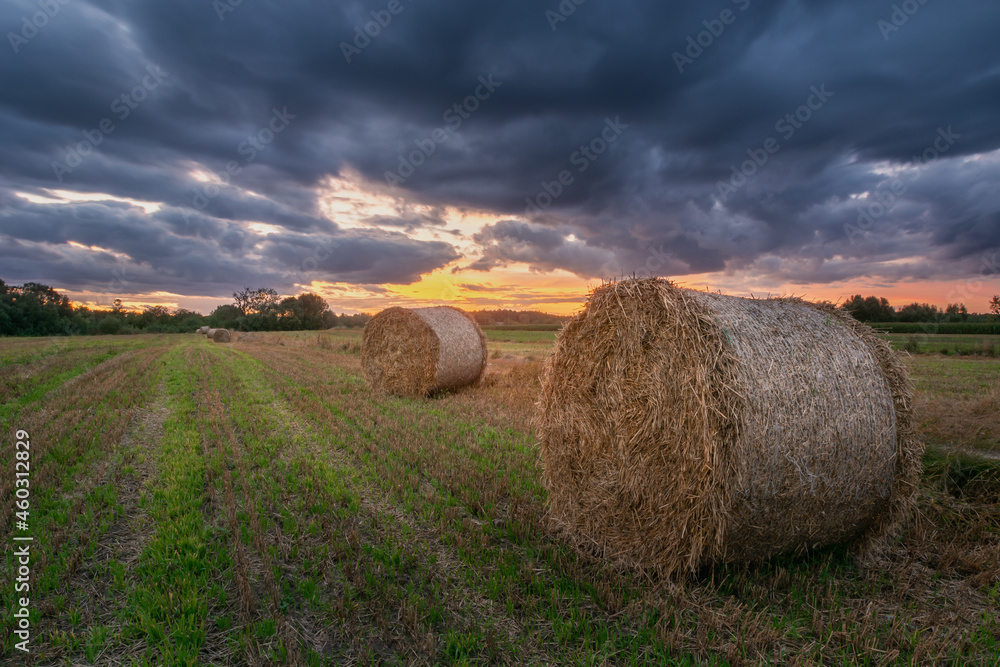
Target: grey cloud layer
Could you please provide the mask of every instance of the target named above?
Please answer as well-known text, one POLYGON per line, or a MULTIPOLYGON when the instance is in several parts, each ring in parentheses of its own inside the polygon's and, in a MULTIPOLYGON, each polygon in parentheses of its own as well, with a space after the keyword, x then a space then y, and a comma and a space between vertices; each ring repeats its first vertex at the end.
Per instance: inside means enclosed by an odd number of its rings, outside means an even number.
MULTIPOLYGON (((896 31, 885 36, 877 23, 890 17, 893 3, 809 1, 730 2, 682 7, 657 2, 586 3, 553 30, 544 13, 558 2, 411 2, 348 64, 340 47, 386 3, 244 2, 220 18, 210 3, 193 0, 168 3, 72 0, 27 42, 0 56, 0 222, 4 248, 0 277, 10 280, 46 279, 77 288, 105 284, 110 265, 128 264, 139 282, 181 292, 266 280, 285 289, 302 280, 302 260, 314 256, 313 278, 367 284, 406 282, 460 257, 452 245, 411 239, 404 234, 440 220, 405 216, 371 221, 401 232, 345 230, 319 213, 316 185, 350 167, 377 183, 446 120, 445 113, 474 92, 479 77, 492 74, 502 84, 395 192, 426 204, 480 207, 507 216, 522 216, 526 203, 567 169, 574 181, 529 223, 507 220, 474 237, 482 252, 461 265, 475 271, 520 261, 540 271, 562 268, 587 278, 643 270, 655 250, 659 271, 676 274, 739 269, 807 283, 878 274, 891 279, 965 276, 981 254, 1000 250, 1000 203, 997 198, 1000 101, 1000 6, 986 0, 926 3, 896 31), (950 128, 960 137, 910 181, 888 210, 858 235, 846 232, 877 194, 892 187, 894 169, 933 145, 940 128, 950 128), (163 203, 157 214, 112 204, 30 205, 10 193, 55 187, 163 203), (51 168, 107 116, 116 127, 60 184, 51 168), (570 156, 599 136, 606 118, 618 115, 630 128, 581 172, 570 156), (724 8, 736 17, 681 73, 674 61, 724 8), (723 202, 718 188, 771 137, 781 147, 723 202), (142 81, 151 64, 169 74, 123 119, 112 106, 142 81), (232 161, 241 169, 201 207, 193 167, 221 175, 232 161), (248 142, 266 128, 276 108, 296 117, 249 159, 248 142), (794 118, 814 87, 825 85, 834 95, 805 122, 794 118), (273 224, 283 231, 260 238, 241 223, 273 224), (132 260, 65 245, 67 241, 107 248, 132 260), (892 264, 918 255, 926 261, 892 264)), ((39 5, 19 0, 0 7, 0 26, 15 33, 39 5)))

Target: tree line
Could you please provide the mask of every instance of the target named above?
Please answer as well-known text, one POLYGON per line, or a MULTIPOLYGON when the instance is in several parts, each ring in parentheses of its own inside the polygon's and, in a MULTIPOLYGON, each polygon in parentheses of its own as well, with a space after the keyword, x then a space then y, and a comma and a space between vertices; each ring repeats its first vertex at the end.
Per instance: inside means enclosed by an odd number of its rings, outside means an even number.
MULTIPOLYGON (((184 333, 205 325, 241 331, 280 331, 325 329, 337 327, 363 327, 372 316, 366 313, 336 315, 320 295, 309 293, 281 298, 272 288, 245 288, 233 293, 233 303, 219 305, 207 316, 183 308, 171 309, 161 305, 146 306, 140 311, 126 309, 118 298, 109 309, 94 309, 72 305, 68 298, 49 286, 33 282, 10 286, 0 279, 0 335, 21 336, 157 333, 184 333)), ((913 303, 896 309, 883 297, 854 295, 842 305, 859 321, 878 323, 985 323, 991 319, 991 314, 970 313, 964 303, 950 304, 943 310, 931 304, 913 303)), ((558 324, 567 318, 540 312, 499 309, 475 311, 472 316, 480 325, 558 324)), ((992 319, 1000 320, 1000 294, 990 301, 992 319)))
POLYGON ((989 322, 991 318, 1000 320, 1000 295, 993 296, 990 305, 990 313, 970 313, 964 303, 948 304, 944 310, 931 304, 914 302, 896 309, 883 297, 854 295, 843 304, 843 308, 848 311, 858 320, 864 322, 893 323, 956 323, 960 322, 979 323, 989 322))
POLYGON ((372 316, 365 313, 352 315, 342 314, 338 315, 330 310, 326 301, 319 295, 310 293, 280 298, 276 290, 269 288, 247 288, 233 293, 234 303, 218 306, 208 317, 210 325, 240 331, 279 331, 327 329, 337 327, 362 327, 372 316))
POLYGON ((219 306, 207 316, 183 308, 171 309, 162 305, 144 306, 141 311, 127 309, 119 298, 115 300, 110 309, 95 309, 72 305, 68 298, 49 286, 32 282, 21 285, 9 285, 0 279, 0 336, 92 335, 150 333, 187 333, 205 325, 244 331, 303 330, 364 326, 371 315, 336 315, 319 295, 307 293, 292 297, 279 298, 275 290, 266 288, 246 289, 233 293, 234 303, 219 306))

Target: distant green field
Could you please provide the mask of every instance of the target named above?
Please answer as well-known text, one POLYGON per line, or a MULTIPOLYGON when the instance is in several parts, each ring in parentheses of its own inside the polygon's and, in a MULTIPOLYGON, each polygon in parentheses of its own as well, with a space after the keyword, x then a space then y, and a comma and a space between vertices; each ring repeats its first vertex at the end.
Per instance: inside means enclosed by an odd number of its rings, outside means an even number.
POLYGON ((977 355, 993 357, 1000 356, 1000 335, 920 334, 900 334, 888 333, 882 334, 894 349, 907 351, 913 354, 940 354, 977 355))
POLYGON ((485 330, 504 331, 545 331, 554 332, 560 330, 562 326, 561 324, 507 324, 503 325, 485 325, 480 328, 485 330))
POLYGON ((973 335, 977 334, 992 335, 1000 335, 1000 322, 962 322, 940 323, 911 323, 901 322, 879 323, 868 322, 869 326, 877 330, 894 334, 956 334, 973 335))
MULTIPOLYGON (((938 333, 922 334, 881 333, 894 349, 907 351, 913 354, 976 355, 994 357, 1000 356, 1000 335, 972 334, 944 334, 938 333)), ((487 340, 492 343, 509 343, 532 344, 552 343, 558 335, 558 327, 546 328, 550 325, 506 325, 483 327, 487 340)))
POLYGON ((558 332, 553 330, 519 330, 507 329, 503 330, 483 329, 488 342, 542 343, 551 344, 556 338, 558 332))
POLYGON ((910 363, 911 378, 917 391, 926 393, 933 399, 958 396, 973 397, 982 396, 991 390, 996 391, 1000 386, 1000 359, 951 359, 941 356, 915 357, 910 363))

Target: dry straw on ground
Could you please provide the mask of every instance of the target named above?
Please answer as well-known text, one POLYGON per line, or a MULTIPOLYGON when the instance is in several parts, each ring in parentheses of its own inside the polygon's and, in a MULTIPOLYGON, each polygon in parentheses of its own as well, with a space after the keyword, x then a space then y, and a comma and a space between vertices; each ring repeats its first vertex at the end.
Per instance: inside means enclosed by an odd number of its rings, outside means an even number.
POLYGON ((377 391, 406 396, 424 396, 438 391, 455 389, 479 382, 485 368, 487 356, 485 337, 476 322, 464 311, 450 307, 438 307, 409 309, 394 307, 382 311, 366 324, 362 338, 361 357, 364 374, 370 386, 377 391))
POLYGON ((230 331, 226 329, 218 328, 220 329, 215 329, 212 338, 214 342, 219 343, 228 343, 232 341, 232 335, 230 331))
POLYGON ((796 299, 745 299, 678 288, 663 279, 632 279, 604 285, 591 293, 585 309, 565 326, 547 368, 540 402, 539 433, 552 519, 576 543, 624 565, 672 575, 713 562, 754 560, 848 541, 863 551, 882 544, 912 507, 922 447, 913 434, 910 410, 911 392, 905 371, 887 345, 841 310, 796 299))

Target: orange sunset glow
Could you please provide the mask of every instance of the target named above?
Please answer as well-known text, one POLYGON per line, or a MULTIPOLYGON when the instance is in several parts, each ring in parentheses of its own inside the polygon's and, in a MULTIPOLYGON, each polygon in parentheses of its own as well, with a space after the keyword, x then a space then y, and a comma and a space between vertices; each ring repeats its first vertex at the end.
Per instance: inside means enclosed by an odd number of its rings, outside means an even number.
MULTIPOLYGON (((779 76, 772 64, 791 61, 770 32, 745 53, 738 38, 705 56, 683 51, 689 33, 676 35, 682 49, 640 58, 625 68, 612 56, 630 40, 588 43, 569 22, 541 20, 528 28, 515 19, 525 52, 516 56, 492 38, 448 60, 423 61, 423 51, 390 53, 395 37, 321 58, 330 71, 275 69, 258 47, 230 55, 251 81, 238 92, 226 73, 189 68, 187 51, 171 54, 172 65, 150 62, 128 31, 129 57, 76 72, 102 94, 71 107, 83 117, 56 121, 26 98, 11 124, 39 124, 38 150, 0 178, 0 278, 9 284, 41 283, 89 308, 165 306, 208 314, 245 288, 270 288, 283 297, 316 292, 338 313, 373 313, 391 306, 453 305, 469 310, 510 309, 572 315, 600 282, 633 275, 660 275, 685 286, 743 296, 789 295, 841 303, 855 295, 884 297, 897 308, 915 302, 985 313, 1000 288, 999 147, 982 120, 997 115, 972 93, 959 104, 926 101, 931 84, 910 85, 927 71, 891 54, 887 43, 906 51, 894 30, 849 31, 858 40, 839 58, 795 59, 803 72, 779 76), (899 81, 872 90, 870 63, 884 63, 899 81), (305 79, 277 94, 272 75, 283 81, 305 79), (131 82, 121 92, 108 81, 131 82), (436 72, 447 61, 458 69, 436 72)), ((996 74, 989 58, 956 70, 973 90, 996 74)), ((957 75, 943 75, 938 90, 954 84, 957 75)), ((750 3, 734 0, 739 15, 750 3)), ((52 108, 68 108, 60 96, 52 108)))

